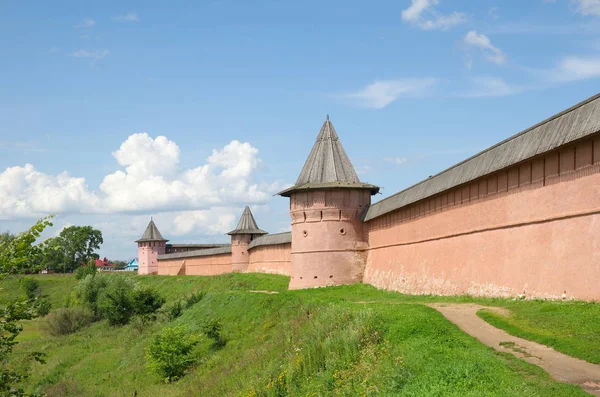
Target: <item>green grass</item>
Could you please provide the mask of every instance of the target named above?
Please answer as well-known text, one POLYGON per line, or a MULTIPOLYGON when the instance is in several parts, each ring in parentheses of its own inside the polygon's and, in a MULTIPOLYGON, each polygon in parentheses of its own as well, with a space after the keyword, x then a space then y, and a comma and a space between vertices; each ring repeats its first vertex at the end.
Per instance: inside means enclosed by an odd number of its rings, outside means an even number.
POLYGON ((480 310, 477 314, 486 321, 498 328, 502 329, 515 336, 534 341, 552 347, 558 351, 593 363, 600 364, 600 304, 585 302, 537 301, 520 301, 502 305, 512 312, 508 317, 488 310, 480 310))
MULTIPOLYGON (((381 291, 365 285, 357 285, 305 291, 286 291, 288 277, 256 274, 237 274, 212 277, 183 277, 136 276, 136 281, 157 287, 169 302, 196 291, 206 291, 206 296, 173 322, 157 321, 142 330, 132 324, 122 327, 110 327, 104 320, 69 336, 50 337, 38 331, 20 340, 12 365, 25 365, 25 352, 42 351, 49 355, 46 365, 33 364, 27 387, 29 392, 45 392, 49 396, 164 396, 395 396, 586 396, 578 387, 554 381, 542 370, 510 355, 496 352, 462 332, 435 310, 418 303, 438 301, 473 301, 467 297, 447 298, 415 297, 381 291), (171 384, 163 383, 145 367, 144 348, 163 327, 182 324, 197 335, 207 319, 217 319, 223 324, 223 335, 227 341, 224 347, 216 348, 207 337, 202 337, 196 353, 202 358, 183 379, 171 384), (250 293, 249 290, 280 291, 273 295, 250 293), (359 301, 375 302, 367 305, 353 303, 359 301)), ((43 281, 42 290, 58 303, 68 294, 67 281, 59 279, 64 288, 55 288, 43 281)), ((482 300, 489 304, 512 305, 508 300, 482 300)), ((7 279, 5 291, 17 291, 12 286, 19 280, 7 279)), ((34 328, 37 320, 26 325, 26 331, 34 328)))

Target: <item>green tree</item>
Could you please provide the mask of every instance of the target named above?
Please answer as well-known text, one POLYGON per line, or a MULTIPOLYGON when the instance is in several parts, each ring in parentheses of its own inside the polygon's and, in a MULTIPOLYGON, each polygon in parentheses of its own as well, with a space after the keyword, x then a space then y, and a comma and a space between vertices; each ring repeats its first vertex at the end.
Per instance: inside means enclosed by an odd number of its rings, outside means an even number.
POLYGON ((90 226, 71 226, 62 230, 59 236, 65 254, 66 266, 68 271, 72 271, 86 262, 90 259, 98 259, 98 255, 95 252, 103 242, 102 234, 100 230, 94 229, 90 226))
POLYGON ((1 234, 0 235, 0 251, 3 250, 3 247, 8 245, 10 242, 16 238, 17 237, 7 231, 1 234))
POLYGON ((127 261, 115 260, 111 261, 111 262, 115 267, 116 270, 121 270, 125 268, 128 264, 128 262, 127 261))
MULTIPOLYGON (((24 390, 15 386, 28 377, 28 373, 23 369, 19 370, 11 369, 4 365, 12 352, 17 338, 23 328, 19 321, 36 318, 37 314, 37 296, 32 299, 22 298, 11 302, 4 307, 0 308, 0 364, 0 395, 25 396, 24 390)), ((38 221, 28 230, 9 240, 5 240, 0 251, 0 271, 2 275, 0 279, 0 285, 10 273, 32 270, 43 249, 36 241, 47 226, 52 226, 49 216, 38 221)), ((43 353, 34 352, 30 354, 31 358, 39 362, 43 362, 43 353)))
POLYGON ((71 226, 62 230, 58 237, 50 238, 45 242, 45 246, 44 257, 42 261, 43 266, 57 272, 71 272, 75 270, 92 259, 97 259, 100 257, 95 253, 103 242, 102 234, 100 230, 95 229, 91 226, 71 226))
POLYGON ((45 250, 45 244, 35 244, 45 228, 52 225, 50 219, 54 216, 50 216, 41 219, 37 222, 28 230, 15 236, 5 243, 3 243, 0 252, 0 273, 6 274, 2 279, 11 273, 23 273, 26 271, 32 272, 40 269, 35 268, 41 263, 40 259, 45 250))
POLYGON ((56 272, 62 273, 67 272, 66 258, 63 246, 63 242, 61 238, 57 237, 53 237, 47 239, 44 243, 44 251, 42 256, 41 265, 42 268, 46 268, 56 272))

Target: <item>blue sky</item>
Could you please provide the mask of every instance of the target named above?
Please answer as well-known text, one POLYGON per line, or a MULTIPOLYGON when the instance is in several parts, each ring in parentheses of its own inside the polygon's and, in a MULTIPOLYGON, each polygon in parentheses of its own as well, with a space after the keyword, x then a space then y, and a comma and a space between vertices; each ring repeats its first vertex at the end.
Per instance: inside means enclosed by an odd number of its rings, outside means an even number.
POLYGON ((245 203, 251 204, 260 227, 274 233, 289 227, 288 200, 271 194, 294 182, 328 113, 362 180, 384 187, 374 202, 421 180, 600 91, 600 0, 460 1, 443 0, 290 2, 270 1, 175 1, 31 2, 0 0, 0 230, 21 231, 43 214, 57 213, 53 235, 66 225, 92 225, 104 231, 105 243, 100 254, 119 260, 136 256, 136 240, 152 215, 161 231, 174 242, 228 241, 224 233, 233 228, 245 203))

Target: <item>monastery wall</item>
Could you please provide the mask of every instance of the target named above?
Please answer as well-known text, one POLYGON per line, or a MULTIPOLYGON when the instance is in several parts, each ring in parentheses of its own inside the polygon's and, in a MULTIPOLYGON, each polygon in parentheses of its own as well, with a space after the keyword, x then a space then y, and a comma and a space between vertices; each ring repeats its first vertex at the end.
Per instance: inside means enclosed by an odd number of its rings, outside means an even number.
POLYGON ((254 247, 249 252, 249 261, 248 272, 264 273, 273 274, 290 275, 291 257, 291 243, 284 243, 286 244, 265 245, 254 247))
POLYGON ((560 298, 566 290, 567 297, 589 300, 600 299, 600 135, 595 134, 585 139, 541 155, 369 220, 364 226, 369 245, 364 281, 377 287, 412 294, 468 294, 480 296, 515 296, 523 293, 527 296, 560 298))
POLYGON ((195 254, 192 252, 188 252, 181 254, 169 254, 158 258, 158 275, 215 275, 232 272, 232 257, 230 247, 221 247, 223 248, 207 249, 199 251, 195 254))

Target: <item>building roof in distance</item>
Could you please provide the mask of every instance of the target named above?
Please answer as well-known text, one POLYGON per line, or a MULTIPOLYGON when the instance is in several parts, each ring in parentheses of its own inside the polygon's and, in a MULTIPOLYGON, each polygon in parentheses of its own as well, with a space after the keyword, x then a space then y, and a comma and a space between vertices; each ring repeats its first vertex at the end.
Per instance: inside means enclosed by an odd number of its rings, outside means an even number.
POLYGON ((135 242, 149 242, 156 241, 165 242, 170 240, 168 240, 163 238, 163 237, 158 229, 152 219, 151 219, 144 233, 140 239, 135 242))
POLYGON ((267 234, 267 232, 258 228, 257 224, 249 207, 246 206, 236 228, 232 231, 226 234, 232 235, 241 234, 267 234))
POLYGON ((293 192, 301 190, 338 188, 345 189, 367 189, 371 191, 371 194, 375 194, 379 191, 379 187, 361 182, 358 177, 354 168, 344 149, 332 123, 327 115, 327 118, 318 134, 317 139, 294 186, 277 193, 280 195, 287 197, 293 192))

